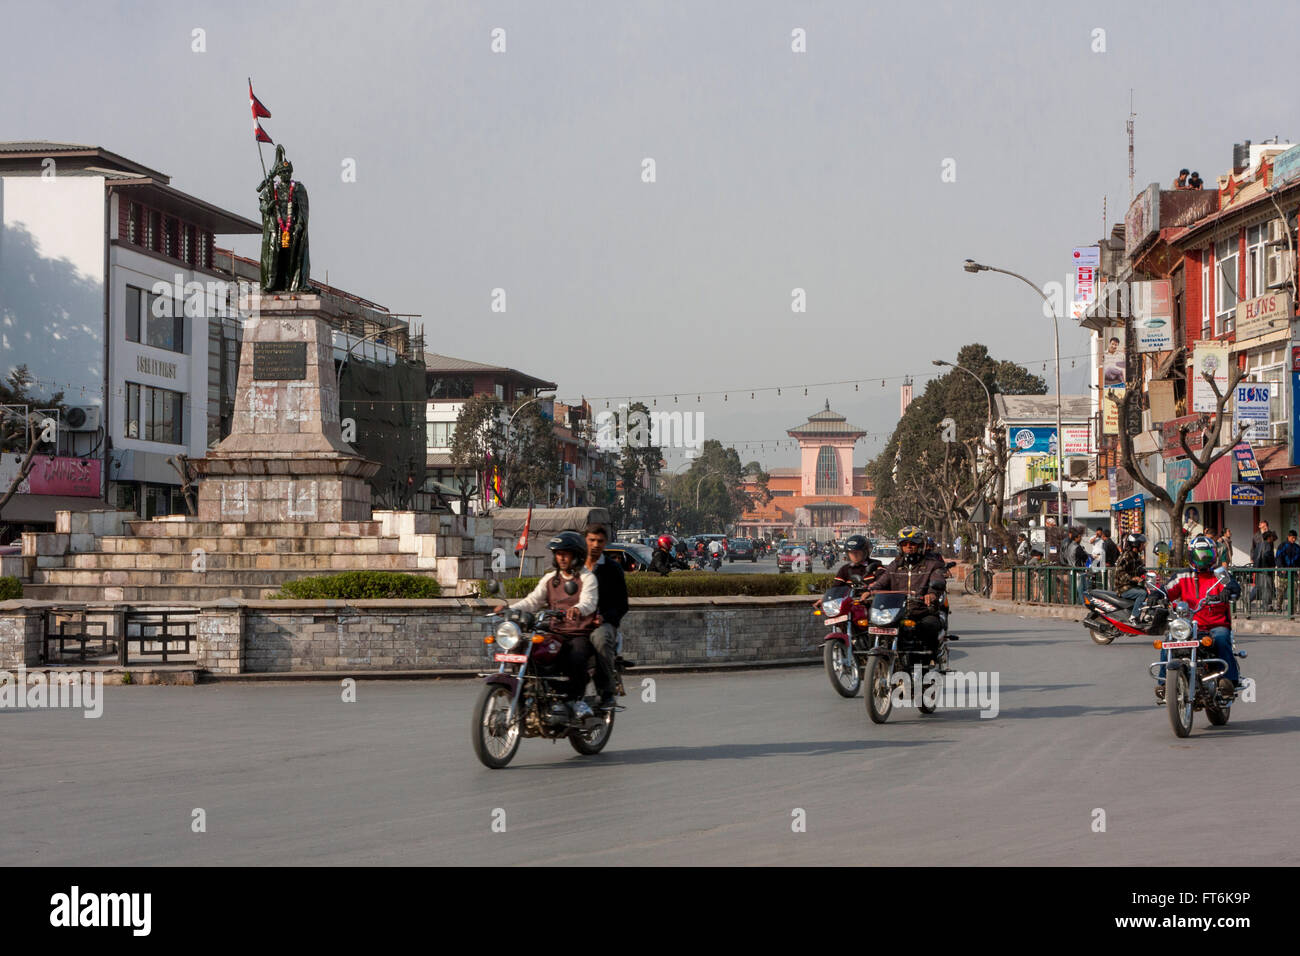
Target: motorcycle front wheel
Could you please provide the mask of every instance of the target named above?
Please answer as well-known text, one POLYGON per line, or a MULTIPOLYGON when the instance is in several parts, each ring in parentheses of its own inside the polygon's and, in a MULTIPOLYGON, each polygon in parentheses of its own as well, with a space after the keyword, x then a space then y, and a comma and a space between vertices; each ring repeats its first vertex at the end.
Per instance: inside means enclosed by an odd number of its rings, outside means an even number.
POLYGON ((1206 715, 1211 725, 1216 726, 1224 726, 1229 722, 1230 712, 1230 707, 1206 706, 1206 715))
POLYGON ((867 668, 868 682, 866 697, 866 704, 869 717, 873 723, 882 724, 888 720, 893 707, 891 681, 892 669, 889 657, 877 656, 871 659, 867 668))
POLYGON ((508 765, 517 751, 521 739, 519 715, 511 722, 509 715, 513 695, 509 689, 499 684, 490 684, 483 688, 475 705, 472 729, 472 742, 475 754, 483 765, 491 769, 500 769, 508 765))
POLYGON ((826 672, 832 686, 839 695, 846 698, 856 697, 861 687, 861 677, 857 663, 842 641, 832 639, 824 643, 824 659, 826 672))
POLYGON ((1177 737, 1184 738, 1189 736, 1192 728, 1194 707, 1194 697, 1189 686, 1187 669, 1184 665, 1171 664, 1166 666, 1166 706, 1169 713, 1172 729, 1177 737))
POLYGON ((614 723, 615 712, 610 710, 602 712, 602 722, 595 728, 584 733, 572 731, 568 739, 572 746, 581 755, 594 755, 600 753, 609 741, 614 723))

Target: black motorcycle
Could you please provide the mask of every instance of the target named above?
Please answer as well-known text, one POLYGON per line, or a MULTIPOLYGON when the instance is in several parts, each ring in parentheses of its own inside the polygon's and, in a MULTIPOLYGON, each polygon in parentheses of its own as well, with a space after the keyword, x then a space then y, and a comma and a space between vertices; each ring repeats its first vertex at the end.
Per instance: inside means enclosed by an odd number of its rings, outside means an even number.
POLYGON ((933 671, 942 674, 947 672, 949 661, 949 642, 959 638, 946 630, 946 613, 939 616, 944 625, 939 635, 937 651, 931 653, 915 629, 916 618, 931 610, 923 602, 898 591, 879 591, 873 595, 868 615, 868 633, 871 643, 865 668, 866 704, 869 716, 873 723, 881 724, 887 721, 893 710, 895 687, 919 675, 920 679, 912 689, 913 702, 922 713, 929 714, 937 710, 934 705, 926 702, 923 691, 926 675, 933 671))
MULTIPOLYGON (((472 745, 477 758, 487 767, 499 770, 511 762, 523 737, 545 737, 553 740, 566 739, 580 755, 600 754, 609 741, 614 723, 614 710, 597 710, 598 698, 591 694, 571 703, 566 692, 568 679, 558 666, 564 642, 551 632, 550 625, 564 616, 562 611, 542 610, 536 614, 511 609, 503 615, 489 615, 486 620, 495 624, 495 631, 484 640, 500 669, 488 675, 475 705, 472 727, 472 745)), ((616 693, 625 695, 621 674, 634 664, 617 656, 616 693)))

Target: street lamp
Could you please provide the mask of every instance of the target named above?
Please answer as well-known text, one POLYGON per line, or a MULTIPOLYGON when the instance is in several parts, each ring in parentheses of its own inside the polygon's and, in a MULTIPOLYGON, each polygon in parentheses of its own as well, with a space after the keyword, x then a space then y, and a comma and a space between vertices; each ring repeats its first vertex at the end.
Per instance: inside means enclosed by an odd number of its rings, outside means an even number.
POLYGON ((992 408, 991 393, 984 381, 974 372, 955 363, 937 359, 932 361, 932 365, 943 367, 951 367, 962 371, 974 378, 979 383, 986 393, 988 404, 988 425, 989 437, 992 433, 993 417, 992 408))
POLYGON ((1064 476, 1062 458, 1063 441, 1062 418, 1061 375, 1059 337, 1059 325, 1056 308, 1043 290, 1022 275, 1006 270, 978 263, 971 259, 966 259, 963 267, 967 272, 972 274, 984 271, 991 271, 1011 276, 1023 282, 1040 295, 1051 312, 1054 325, 1054 335, 1056 378, 1056 445, 1058 522, 1064 522, 1063 491, 1064 476))
MULTIPOLYGON (((539 394, 535 397, 519 405, 509 419, 507 423, 506 432, 506 445, 507 453, 509 452, 513 421, 518 414, 525 408, 532 404, 547 400, 553 400, 556 394, 544 395, 539 394)), ((530 487, 530 500, 532 496, 532 491, 530 487)))

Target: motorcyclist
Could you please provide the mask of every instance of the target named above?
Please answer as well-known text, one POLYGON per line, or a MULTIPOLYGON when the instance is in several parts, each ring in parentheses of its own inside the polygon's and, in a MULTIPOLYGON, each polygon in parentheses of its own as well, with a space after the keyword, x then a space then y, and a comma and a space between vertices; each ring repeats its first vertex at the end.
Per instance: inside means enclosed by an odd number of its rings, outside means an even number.
POLYGON ((1115 593, 1133 602, 1129 622, 1136 625, 1147 592, 1143 582, 1145 573, 1144 553, 1147 540, 1144 534, 1130 533, 1124 537, 1124 548, 1115 565, 1113 583, 1115 593))
MULTIPOLYGON (((870 582, 877 574, 883 566, 881 562, 870 558, 870 543, 864 535, 852 535, 845 543, 846 554, 848 562, 840 567, 834 578, 834 585, 853 585, 855 575, 863 582, 870 582)), ((814 603, 814 607, 820 607, 823 599, 819 598, 814 603)))
MULTIPOLYGON (((547 609, 565 612, 562 620, 551 622, 551 632, 565 644, 555 663, 567 678, 566 697, 574 703, 574 713, 580 717, 592 716, 590 708, 582 699, 588 678, 588 663, 594 653, 589 634, 597 627, 596 615, 599 601, 599 589, 595 575, 584 566, 587 550, 583 536, 573 531, 566 531, 550 539, 547 546, 553 554, 553 569, 545 574, 527 597, 508 606, 512 610, 531 612, 547 609), (578 586, 571 595, 564 586, 571 582, 578 586)), ((507 605, 503 603, 496 608, 499 614, 507 605)))
POLYGON ((672 551, 673 543, 671 536, 664 534, 657 539, 655 549, 648 570, 665 576, 669 574, 673 567, 674 560, 672 551))
POLYGON ((923 555, 924 531, 914 526, 906 526, 899 530, 897 538, 899 557, 879 572, 870 585, 870 591, 904 591, 911 600, 921 602, 924 606, 909 614, 915 619, 915 631, 932 653, 937 652, 939 635, 943 626, 939 612, 946 590, 946 566, 941 559, 928 559, 923 555))
MULTIPOLYGON (((1234 650, 1229 602, 1237 599, 1242 591, 1239 582, 1229 574, 1223 581, 1214 573, 1218 560, 1218 550, 1213 540, 1205 534, 1197 534, 1187 545, 1191 571, 1175 579, 1166 589, 1170 602, 1183 601, 1195 608, 1206 595, 1211 595, 1194 615, 1194 620, 1201 632, 1208 630, 1213 640, 1212 655, 1227 662, 1227 671, 1219 680, 1219 693, 1230 697, 1235 689, 1243 686, 1234 650)), ((1165 700, 1164 671, 1162 666, 1156 688, 1157 700, 1165 700)), ((1161 662, 1167 660, 1167 651, 1162 649, 1161 662)))
POLYGON ((585 567, 597 578, 600 625, 592 632, 591 641, 597 658, 596 687, 602 711, 615 708, 617 680, 616 662, 618 626, 630 607, 624 573, 615 561, 605 559, 604 548, 607 542, 606 528, 598 523, 591 523, 585 529, 585 542, 588 553, 585 567))
POLYGON ((708 547, 708 553, 711 562, 715 562, 720 565, 724 552, 724 548, 720 540, 714 539, 709 542, 708 547))

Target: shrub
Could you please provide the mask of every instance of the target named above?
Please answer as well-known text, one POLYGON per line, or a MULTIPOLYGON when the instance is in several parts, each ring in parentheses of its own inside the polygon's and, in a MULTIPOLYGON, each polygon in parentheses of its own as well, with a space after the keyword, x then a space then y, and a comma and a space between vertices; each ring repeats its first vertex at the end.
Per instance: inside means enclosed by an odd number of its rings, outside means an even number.
MULTIPOLYGON (((806 595, 813 593, 809 586, 814 584, 818 595, 826 591, 833 574, 746 574, 726 575, 705 571, 683 571, 664 576, 642 572, 626 575, 629 597, 684 597, 806 595)), ((502 591, 495 595, 488 594, 485 581, 477 582, 479 596, 488 599, 517 600, 526 596, 536 586, 538 578, 502 578, 502 591)))
POLYGON ((23 594, 22 586, 18 579, 14 577, 0 577, 0 601, 20 599, 23 594))
POLYGON ((441 596, 438 581, 432 578, 397 572, 369 571, 353 571, 336 574, 298 579, 284 582, 275 598, 284 599, 315 600, 425 599, 441 596))

